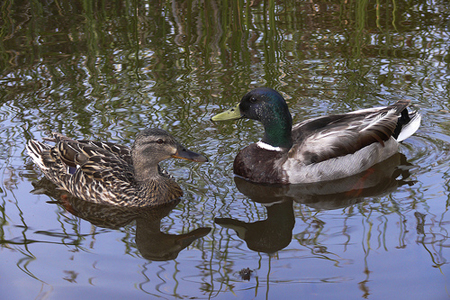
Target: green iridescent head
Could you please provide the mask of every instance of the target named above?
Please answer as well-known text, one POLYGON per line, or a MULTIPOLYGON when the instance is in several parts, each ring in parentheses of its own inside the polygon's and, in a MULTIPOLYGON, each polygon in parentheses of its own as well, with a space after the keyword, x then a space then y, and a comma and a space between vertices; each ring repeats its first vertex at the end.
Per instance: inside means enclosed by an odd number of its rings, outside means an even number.
POLYGON ((249 92, 243 97, 238 105, 222 113, 216 115, 211 118, 212 121, 218 121, 231 120, 245 118, 257 120, 263 123, 265 130, 265 134, 262 141, 274 147, 289 148, 292 146, 291 130, 292 128, 292 118, 284 98, 276 91, 270 88, 258 88, 249 92))

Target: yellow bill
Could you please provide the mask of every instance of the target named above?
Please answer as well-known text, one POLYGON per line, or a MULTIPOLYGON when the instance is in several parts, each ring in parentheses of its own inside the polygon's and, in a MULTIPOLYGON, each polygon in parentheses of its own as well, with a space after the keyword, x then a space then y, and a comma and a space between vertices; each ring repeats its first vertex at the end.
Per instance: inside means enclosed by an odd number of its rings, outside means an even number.
POLYGON ((212 117, 211 118, 212 121, 218 121, 233 120, 242 118, 241 112, 240 111, 239 104, 236 105, 236 106, 230 109, 216 115, 212 117))

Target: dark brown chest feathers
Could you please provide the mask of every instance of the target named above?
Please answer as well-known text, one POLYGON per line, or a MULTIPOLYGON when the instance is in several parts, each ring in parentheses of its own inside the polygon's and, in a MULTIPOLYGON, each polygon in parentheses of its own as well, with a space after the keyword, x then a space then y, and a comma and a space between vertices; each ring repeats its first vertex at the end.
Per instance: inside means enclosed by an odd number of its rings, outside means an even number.
POLYGON ((281 159, 283 156, 282 152, 271 151, 259 148, 254 144, 252 144, 242 150, 235 158, 233 168, 235 174, 250 180, 251 181, 269 183, 284 183, 284 173, 281 169, 281 159))

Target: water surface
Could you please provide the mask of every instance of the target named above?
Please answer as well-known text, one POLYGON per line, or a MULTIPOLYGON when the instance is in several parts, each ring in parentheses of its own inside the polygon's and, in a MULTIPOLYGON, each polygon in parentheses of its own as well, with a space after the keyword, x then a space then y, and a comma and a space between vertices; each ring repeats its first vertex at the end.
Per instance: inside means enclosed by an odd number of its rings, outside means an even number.
POLYGON ((1 170, 0 231, 0 287, 3 299, 118 299, 125 298, 278 299, 282 297, 317 299, 446 299, 450 297, 449 238, 449 150, 450 9, 446 1, 313 1, 297 1, 291 4, 273 1, 101 1, 96 4, 72 1, 43 2, 31 1, 6 1, 1 5, 0 56, 0 165, 1 170), (232 161, 239 150, 262 137, 262 125, 252 121, 212 123, 209 117, 236 104, 246 92, 257 86, 274 87, 286 97, 295 122, 321 115, 390 104, 401 98, 411 99, 412 107, 424 116, 420 130, 400 146, 400 154, 376 167, 376 173, 363 175, 373 184, 355 194, 339 192, 336 188, 358 183, 358 177, 334 184, 293 187, 260 187, 232 177, 232 161), (149 126, 166 129, 190 149, 209 156, 209 163, 199 164, 183 161, 166 161, 161 164, 176 177, 185 194, 179 202, 156 211, 109 212, 105 217, 103 208, 92 208, 56 190, 39 195, 42 175, 26 155, 25 144, 31 137, 40 140, 54 130, 75 138, 104 140, 131 145, 136 133, 149 126))

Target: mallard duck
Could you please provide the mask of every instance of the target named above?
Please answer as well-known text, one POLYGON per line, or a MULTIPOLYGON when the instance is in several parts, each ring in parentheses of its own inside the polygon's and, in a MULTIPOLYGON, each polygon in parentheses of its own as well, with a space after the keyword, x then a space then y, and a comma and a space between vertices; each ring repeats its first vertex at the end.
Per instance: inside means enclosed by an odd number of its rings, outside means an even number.
POLYGON ((208 158, 186 149, 164 130, 158 129, 146 129, 138 134, 131 149, 129 147, 112 143, 99 142, 86 140, 74 140, 57 133, 53 133, 53 139, 47 139, 56 142, 55 146, 32 140, 28 141, 27 148, 29 155, 49 180, 71 194, 83 200, 99 203, 130 207, 153 206, 169 202, 182 196, 182 191, 178 184, 157 163, 169 158, 179 158, 199 162, 206 162, 208 158))
POLYGON ((420 126, 421 117, 419 113, 415 112, 408 113, 406 107, 410 104, 410 100, 401 100, 389 106, 365 109, 342 114, 323 116, 304 121, 292 126, 292 118, 285 100, 280 93, 270 88, 258 88, 247 93, 236 107, 212 117, 212 121, 218 121, 244 118, 257 120, 263 123, 265 132, 261 141, 251 144, 239 152, 234 161, 233 169, 235 174, 254 182, 290 184, 319 182, 343 178, 363 172, 377 163, 382 161, 397 153, 399 143, 413 134, 420 126))

